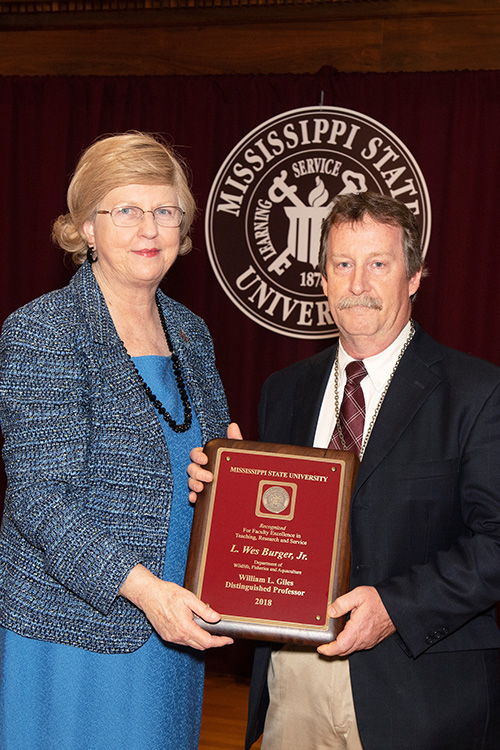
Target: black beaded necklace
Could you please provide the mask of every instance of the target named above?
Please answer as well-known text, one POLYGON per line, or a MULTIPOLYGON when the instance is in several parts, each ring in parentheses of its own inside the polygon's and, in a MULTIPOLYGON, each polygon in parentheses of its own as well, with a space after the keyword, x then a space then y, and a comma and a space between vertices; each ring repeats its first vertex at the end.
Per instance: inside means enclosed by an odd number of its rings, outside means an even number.
POLYGON ((174 352, 170 338, 158 298, 156 296, 156 303, 162 327, 171 355, 171 361, 176 382, 184 411, 184 422, 181 424, 176 423, 157 397, 156 397, 140 375, 132 359, 130 360, 149 399, 152 404, 162 416, 165 421, 172 430, 177 433, 183 433, 190 429, 192 422, 192 411, 187 392, 183 379, 178 357, 174 352))

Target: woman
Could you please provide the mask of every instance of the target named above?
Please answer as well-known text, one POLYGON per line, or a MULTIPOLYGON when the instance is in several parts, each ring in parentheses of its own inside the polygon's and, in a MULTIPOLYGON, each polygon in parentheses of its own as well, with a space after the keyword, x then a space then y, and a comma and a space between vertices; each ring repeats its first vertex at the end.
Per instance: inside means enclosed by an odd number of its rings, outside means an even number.
POLYGON ((212 623, 220 616, 182 587, 192 512, 187 496, 186 468, 191 447, 225 433, 228 420, 226 400, 215 365, 211 340, 204 323, 181 305, 166 297, 157 287, 177 257, 192 247, 188 234, 195 208, 183 169, 167 145, 147 134, 129 133, 98 140, 82 155, 68 189, 68 214, 55 221, 53 236, 81 267, 66 288, 47 294, 10 315, 3 328, 0 349, 0 416, 5 440, 4 457, 8 481, 0 548, 0 748, 7 750, 190 749, 198 747, 203 675, 202 649, 232 643, 230 638, 211 636, 194 622, 193 613, 212 623))

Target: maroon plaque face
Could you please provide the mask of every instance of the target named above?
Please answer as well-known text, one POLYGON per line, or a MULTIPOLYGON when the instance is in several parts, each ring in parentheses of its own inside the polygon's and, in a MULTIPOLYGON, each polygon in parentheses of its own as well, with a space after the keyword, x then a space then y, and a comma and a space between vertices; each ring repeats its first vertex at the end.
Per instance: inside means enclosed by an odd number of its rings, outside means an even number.
POLYGON ((327 617, 328 602, 347 589, 349 571, 348 514, 351 490, 357 465, 357 458, 351 453, 243 441, 215 440, 206 446, 214 481, 197 501, 185 585, 222 615, 222 620, 215 626, 196 620, 213 633, 272 640, 317 643, 328 642, 335 637, 335 623, 327 617))

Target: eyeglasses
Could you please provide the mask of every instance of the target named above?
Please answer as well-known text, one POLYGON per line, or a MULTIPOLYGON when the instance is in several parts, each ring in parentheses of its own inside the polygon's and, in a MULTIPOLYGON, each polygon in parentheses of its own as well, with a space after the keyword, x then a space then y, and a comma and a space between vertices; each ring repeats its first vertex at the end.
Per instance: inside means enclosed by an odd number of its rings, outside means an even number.
POLYGON ((155 221, 159 226, 175 228, 180 226, 185 213, 180 207, 174 206, 161 206, 151 210, 145 211, 139 207, 135 206, 122 206, 116 207, 111 210, 98 210, 96 214, 109 214, 115 226, 120 227, 133 227, 139 225, 143 218, 145 213, 152 213, 155 221))

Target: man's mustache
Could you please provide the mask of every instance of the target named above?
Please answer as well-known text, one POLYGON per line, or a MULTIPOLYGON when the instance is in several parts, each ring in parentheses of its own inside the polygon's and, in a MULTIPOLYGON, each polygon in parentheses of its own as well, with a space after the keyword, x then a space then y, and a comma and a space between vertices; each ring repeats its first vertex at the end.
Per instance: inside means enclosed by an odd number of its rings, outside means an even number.
POLYGON ((382 310, 382 301, 378 298, 365 295, 366 296, 359 297, 353 296, 340 298, 337 302, 337 308, 341 310, 348 309, 355 307, 364 307, 377 310, 382 310))

